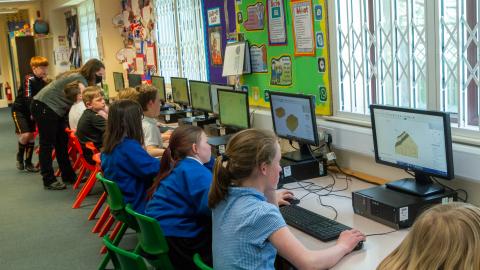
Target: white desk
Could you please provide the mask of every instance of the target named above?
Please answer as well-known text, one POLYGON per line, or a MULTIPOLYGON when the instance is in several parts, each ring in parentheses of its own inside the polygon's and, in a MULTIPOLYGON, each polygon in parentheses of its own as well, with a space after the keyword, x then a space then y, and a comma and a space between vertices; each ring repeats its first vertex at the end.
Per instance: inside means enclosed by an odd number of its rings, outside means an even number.
MULTIPOLYGON (((397 247, 407 234, 409 230, 401 230, 390 234, 367 237, 361 250, 352 252, 343 258, 333 269, 341 270, 352 269, 367 270, 375 269, 378 265, 393 249, 397 247)), ((358 229, 367 235, 369 234, 389 232, 395 229, 358 215, 354 214, 351 199, 334 196, 323 196, 322 203, 334 206, 337 210, 338 214, 337 221, 350 227, 358 229)), ((327 217, 333 219, 335 214, 331 209, 320 205, 317 195, 311 194, 300 200, 299 206, 327 217)), ((289 227, 293 234, 308 248, 314 250, 326 248, 334 245, 336 241, 323 242, 290 226, 289 227)), ((360 180, 352 179, 347 190, 334 193, 341 195, 351 197, 351 192, 375 186, 374 185, 360 180)), ((332 177, 321 177, 309 181, 321 186, 325 186, 333 182, 332 177)), ((303 189, 296 189, 292 191, 298 199, 308 193, 303 189)), ((343 189, 345 186, 345 180, 337 178, 335 189, 343 189)), ((285 184, 285 188, 292 188, 299 187, 297 183, 285 184)), ((324 190, 322 194, 327 193, 324 190)), ((338 176, 343 177, 343 175, 338 176)))

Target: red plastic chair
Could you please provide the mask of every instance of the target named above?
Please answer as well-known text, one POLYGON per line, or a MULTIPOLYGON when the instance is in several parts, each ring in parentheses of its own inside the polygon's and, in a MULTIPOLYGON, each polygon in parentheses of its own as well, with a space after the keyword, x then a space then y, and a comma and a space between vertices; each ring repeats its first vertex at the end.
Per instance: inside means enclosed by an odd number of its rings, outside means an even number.
MULTIPOLYGON (((78 179, 74 185, 74 189, 79 185, 82 178, 86 170, 90 170, 90 174, 86 182, 78 194, 77 197, 72 206, 72 208, 80 208, 81 204, 96 183, 96 174, 101 171, 100 160, 100 154, 97 149, 95 154, 95 150, 94 152, 93 158, 96 163, 95 165, 92 165, 87 162, 81 154, 80 158, 84 160, 82 161, 83 175, 82 173, 82 169, 80 174, 78 175, 82 177, 78 179)), ((94 146, 90 148, 87 142, 87 148, 89 148, 93 151, 94 146)))

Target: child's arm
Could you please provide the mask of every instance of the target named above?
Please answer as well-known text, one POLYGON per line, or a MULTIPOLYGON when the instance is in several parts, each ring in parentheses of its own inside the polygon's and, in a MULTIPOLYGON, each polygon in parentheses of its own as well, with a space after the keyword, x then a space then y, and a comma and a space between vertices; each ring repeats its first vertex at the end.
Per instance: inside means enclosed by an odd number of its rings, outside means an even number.
POLYGON ((342 232, 335 246, 321 250, 312 250, 306 249, 294 235, 290 231, 287 227, 283 227, 270 235, 269 240, 277 249, 280 255, 286 259, 299 269, 327 269, 332 267, 339 262, 341 258, 352 251, 359 241, 365 240, 365 236, 359 231, 354 229, 342 232))
POLYGON ((165 149, 160 148, 156 146, 151 145, 147 145, 149 146, 146 146, 146 150, 150 156, 155 157, 161 157, 163 154, 165 150, 165 149))

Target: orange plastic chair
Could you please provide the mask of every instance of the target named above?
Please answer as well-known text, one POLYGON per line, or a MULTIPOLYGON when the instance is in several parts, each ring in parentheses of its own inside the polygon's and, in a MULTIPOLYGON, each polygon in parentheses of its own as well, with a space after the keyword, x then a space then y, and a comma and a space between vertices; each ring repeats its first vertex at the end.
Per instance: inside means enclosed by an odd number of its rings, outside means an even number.
MULTIPOLYGON (((83 174, 80 172, 79 177, 84 175, 87 168, 91 172, 86 182, 78 194, 77 197, 72 206, 75 209, 80 207, 83 201, 92 189, 96 182, 96 174, 101 171, 100 160, 100 153, 96 149, 97 153, 94 152, 93 159, 96 164, 94 165, 89 164, 83 157, 83 155, 81 155, 83 167, 86 170, 83 170, 83 174)), ((75 185, 80 185, 81 178, 76 181, 75 185)), ((87 142, 87 147, 89 147, 87 142)))

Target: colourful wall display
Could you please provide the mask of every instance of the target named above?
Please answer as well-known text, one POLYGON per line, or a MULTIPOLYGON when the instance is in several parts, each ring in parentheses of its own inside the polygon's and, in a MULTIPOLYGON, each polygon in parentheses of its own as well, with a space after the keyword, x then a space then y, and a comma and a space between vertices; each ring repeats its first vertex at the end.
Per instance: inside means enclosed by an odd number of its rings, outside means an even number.
POLYGON ((269 103, 268 91, 276 91, 309 94, 316 96, 316 113, 322 115, 332 115, 330 75, 328 44, 328 33, 326 7, 326 0, 243 0, 236 2, 237 19, 243 17, 243 21, 237 20, 237 29, 242 33, 251 46, 252 64, 252 74, 243 75, 243 89, 248 89, 250 105, 268 107, 269 103), (298 30, 305 28, 308 32, 294 34, 294 27, 298 30), (283 15, 286 24, 281 24, 283 15), (299 48, 304 50, 302 54, 298 52, 299 48), (286 38, 281 34, 286 31, 286 38), (291 12, 298 12, 295 16, 291 12), (269 22, 276 24, 269 26, 269 22), (299 41, 301 46, 296 45, 299 41))

